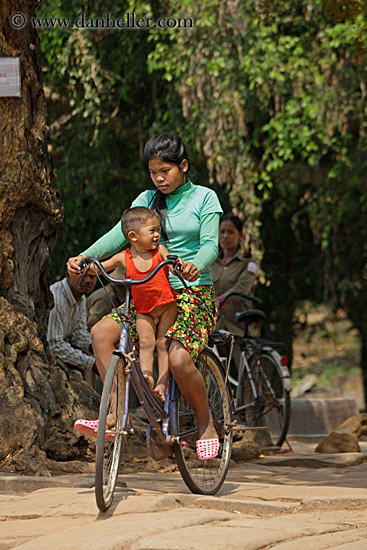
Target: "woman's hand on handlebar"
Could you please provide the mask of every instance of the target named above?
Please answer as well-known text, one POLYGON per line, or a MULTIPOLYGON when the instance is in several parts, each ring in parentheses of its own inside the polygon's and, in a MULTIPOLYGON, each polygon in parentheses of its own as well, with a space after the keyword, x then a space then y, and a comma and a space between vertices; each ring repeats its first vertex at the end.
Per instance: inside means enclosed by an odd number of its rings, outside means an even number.
POLYGON ((184 279, 185 279, 190 282, 192 282, 196 280, 200 277, 200 273, 195 265, 191 262, 185 261, 186 262, 181 262, 183 263, 181 273, 184 279))
POLYGON ((67 262, 66 264, 68 273, 70 277, 77 277, 81 275, 82 273, 82 269, 79 264, 83 259, 86 256, 77 256, 75 257, 70 257, 67 262))

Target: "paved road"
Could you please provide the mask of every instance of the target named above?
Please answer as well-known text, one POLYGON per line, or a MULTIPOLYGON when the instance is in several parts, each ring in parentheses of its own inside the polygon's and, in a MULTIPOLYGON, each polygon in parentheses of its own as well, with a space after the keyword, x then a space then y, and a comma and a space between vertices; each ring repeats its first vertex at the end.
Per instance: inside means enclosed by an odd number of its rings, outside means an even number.
POLYGON ((245 464, 233 464, 223 487, 217 497, 194 496, 187 490, 178 473, 148 472, 121 476, 127 486, 118 488, 115 501, 107 515, 98 513, 94 500, 93 477, 89 474, 46 478, 30 478, 0 473, 0 550, 16 548, 20 550, 230 550, 326 550, 367 550, 367 453, 358 454, 318 456, 303 452, 268 458, 245 464))

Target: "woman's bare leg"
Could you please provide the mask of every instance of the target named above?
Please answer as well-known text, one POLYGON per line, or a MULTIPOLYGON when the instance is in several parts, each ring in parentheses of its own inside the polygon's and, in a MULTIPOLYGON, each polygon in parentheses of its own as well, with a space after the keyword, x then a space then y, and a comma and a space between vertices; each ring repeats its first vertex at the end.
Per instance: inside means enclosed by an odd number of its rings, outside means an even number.
POLYGON ((96 365, 103 382, 104 382, 106 371, 113 352, 118 346, 119 339, 121 330, 119 324, 111 318, 106 317, 102 319, 92 327, 91 332, 92 343, 94 356, 96 361, 96 365))
MULTIPOLYGON (((103 382, 104 382, 109 362, 113 352, 118 346, 121 329, 117 322, 110 318, 103 318, 93 326, 91 330, 92 346, 97 368, 103 382)), ((107 427, 114 427, 116 419, 116 398, 113 388, 112 390, 110 407, 111 406, 112 411, 107 418, 107 427)))
POLYGON ((185 399, 189 402, 195 413, 197 419, 198 429, 198 439, 209 439, 218 437, 214 428, 211 416, 209 412, 207 396, 203 378, 193 362, 189 353, 179 341, 172 340, 169 350, 169 367, 185 399))

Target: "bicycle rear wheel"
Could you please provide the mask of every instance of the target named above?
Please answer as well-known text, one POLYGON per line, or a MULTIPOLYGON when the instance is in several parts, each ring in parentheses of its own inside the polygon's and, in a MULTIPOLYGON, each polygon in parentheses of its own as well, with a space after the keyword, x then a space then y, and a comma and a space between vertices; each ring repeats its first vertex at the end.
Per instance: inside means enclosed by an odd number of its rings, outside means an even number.
POLYGON ((281 446, 285 440, 288 429, 290 418, 290 395, 283 385, 282 372, 277 362, 272 353, 263 352, 259 355, 253 357, 249 364, 252 380, 250 380, 246 371, 240 383, 241 384, 238 407, 245 405, 241 415, 249 426, 253 427, 258 426, 264 426, 268 429, 258 431, 258 441, 261 446, 281 446))
POLYGON ((121 453, 124 451, 126 444, 126 437, 123 433, 125 426, 122 426, 123 409, 125 397, 126 374, 125 373, 125 363, 124 359, 118 356, 113 356, 109 363, 103 387, 100 407, 96 448, 95 477, 95 495, 98 508, 102 511, 106 511, 112 503, 116 483, 117 479, 121 453), (107 428, 107 416, 115 418, 115 425, 113 430, 107 428))
POLYGON ((210 413, 220 441, 220 449, 217 457, 212 459, 202 461, 198 459, 196 451, 197 430, 195 414, 191 407, 178 390, 178 396, 177 407, 173 407, 171 415, 171 426, 174 434, 181 434, 182 444, 174 443, 174 452, 177 464, 184 482, 193 493, 211 495, 216 493, 222 485, 225 479, 230 462, 232 445, 232 433, 230 428, 231 418, 230 397, 223 377, 221 364, 215 354, 206 348, 199 355, 196 365, 203 377, 207 393, 210 413))

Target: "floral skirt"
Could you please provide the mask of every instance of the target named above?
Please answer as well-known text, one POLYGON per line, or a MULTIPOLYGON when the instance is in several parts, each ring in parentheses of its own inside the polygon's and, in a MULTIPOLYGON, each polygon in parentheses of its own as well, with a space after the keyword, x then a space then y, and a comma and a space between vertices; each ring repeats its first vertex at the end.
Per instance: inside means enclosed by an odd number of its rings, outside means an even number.
MULTIPOLYGON (((209 334, 215 329, 217 313, 215 302, 215 292, 213 286, 205 285, 201 286, 194 286, 177 290, 177 318, 173 326, 169 328, 166 334, 166 338, 170 340, 176 340, 182 343, 189 353, 195 362, 200 352, 207 344, 209 334)), ((135 325, 136 317, 136 311, 132 300, 131 303, 131 310, 132 322, 130 332, 135 347, 139 352, 139 343, 135 325)), ((113 319, 120 325, 122 324, 117 312, 113 312, 106 316, 113 319)))

